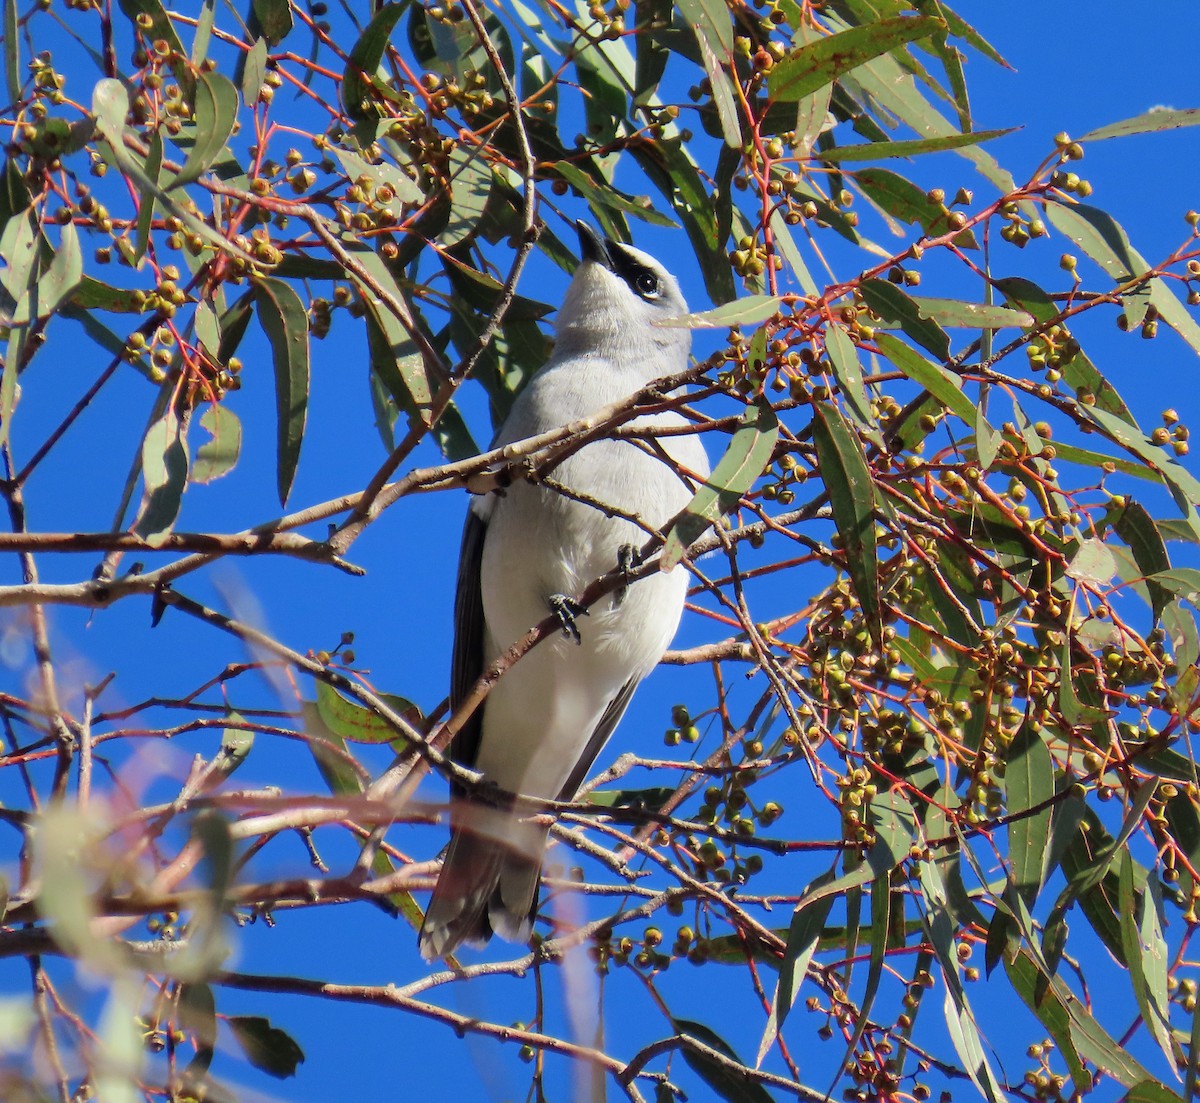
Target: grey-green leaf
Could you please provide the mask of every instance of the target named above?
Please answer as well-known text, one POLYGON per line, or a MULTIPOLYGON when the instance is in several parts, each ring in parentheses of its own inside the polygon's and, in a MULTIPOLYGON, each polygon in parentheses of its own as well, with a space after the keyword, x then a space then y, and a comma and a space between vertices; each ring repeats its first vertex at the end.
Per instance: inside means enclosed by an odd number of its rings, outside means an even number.
POLYGON ((1051 834, 1051 800, 1055 793, 1054 763, 1040 733, 1034 724, 1027 721, 1014 739, 1006 755, 1008 763, 1005 778, 1008 811, 1013 818, 1009 827, 1009 852, 1014 884, 1028 907, 1032 908, 1047 874, 1046 863, 1051 834))
POLYGON ((199 420, 200 426, 211 434, 211 438, 198 448, 191 473, 191 482, 206 484, 228 473, 235 466, 240 453, 242 434, 241 422, 235 414, 224 405, 218 404, 207 408, 199 420))
POLYGON ((830 83, 843 74, 874 58, 933 33, 944 25, 933 17, 896 16, 849 29, 804 45, 773 66, 768 77, 769 96, 774 101, 796 101, 830 83))
MULTIPOLYGON (((328 683, 316 680, 316 709, 322 721, 330 731, 342 739, 352 742, 375 744, 403 741, 403 734, 376 713, 349 699, 328 683)), ((380 698, 398 714, 418 726, 422 719, 420 710, 408 699, 388 694, 379 694, 380 698)))
POLYGON ((276 278, 264 278, 255 282, 254 291, 259 320, 271 344, 276 388, 277 432, 277 488, 281 505, 285 504, 294 480, 306 423, 309 390, 310 360, 307 315, 302 302, 291 286, 276 278))
POLYGON ((374 84, 375 73, 382 59, 394 27, 409 6, 406 1, 388 4, 378 10, 352 50, 344 72, 342 83, 342 101, 348 115, 355 120, 371 118, 373 113, 364 109, 363 104, 374 84))
POLYGON ((834 901, 834 895, 830 894, 809 899, 813 892, 831 883, 835 877, 831 871, 816 878, 808 887, 794 910, 789 926, 784 956, 779 965, 779 977, 774 998, 757 1056, 756 1067, 760 1065, 796 1000, 834 901))
POLYGON ((203 72, 196 84, 194 116, 195 120, 194 141, 184 165, 170 185, 172 189, 194 182, 209 168, 223 149, 231 134, 237 118, 238 96, 236 88, 228 78, 217 72, 203 72))
POLYGON ((923 313, 913 298, 888 281, 880 279, 870 279, 862 282, 860 289, 867 304, 881 319, 881 326, 886 327, 898 326, 919 345, 927 350, 940 361, 946 360, 949 354, 950 341, 948 336, 938 323, 923 313))
POLYGON ((677 520, 667 537, 660 563, 661 570, 669 570, 682 561, 690 544, 716 520, 735 505, 738 500, 755 482, 770 461, 779 430, 776 416, 769 403, 764 400, 749 406, 723 458, 677 520))
POLYGON ((736 1072, 724 1063, 687 1045, 686 1038, 691 1037, 706 1047, 723 1055, 736 1065, 743 1064, 735 1051, 718 1035, 709 1028, 695 1021, 672 1018, 672 1024, 677 1034, 685 1039, 681 1049, 685 1061, 717 1095, 728 1103, 773 1103, 772 1097, 760 1083, 736 1072))
POLYGON ((230 1016, 227 1021, 250 1064, 269 1075, 278 1079, 284 1079, 295 1075, 298 1065, 304 1062, 305 1056, 300 1046, 284 1031, 272 1025, 269 1019, 259 1016, 230 1016))
POLYGON ((252 0, 252 10, 264 37, 271 46, 277 45, 292 31, 293 19, 289 0, 252 0))
POLYGON ((150 425, 143 442, 141 455, 144 494, 133 531, 153 545, 171 531, 180 511, 182 496, 187 485, 189 465, 187 438, 189 415, 180 418, 169 408, 160 418, 150 425))
POLYGON ((924 388, 946 409, 951 411, 967 424, 974 426, 978 418, 983 416, 976 406, 962 390, 958 378, 939 365, 931 362, 890 334, 880 332, 875 335, 880 352, 909 378, 924 388))
POLYGON ((875 523, 876 502, 875 489, 862 445, 837 407, 817 402, 814 406, 813 431, 821 476, 829 492, 834 521, 843 543, 846 568, 869 624, 880 624, 881 606, 878 574, 875 523))
POLYGON ((975 303, 949 299, 912 296, 922 313, 944 326, 986 329, 993 330, 1010 327, 1023 328, 1031 327, 1034 323, 1033 317, 1027 312, 993 304, 975 303))
POLYGON ((18 12, 16 0, 5 0, 4 17, 5 76, 10 105, 16 105, 21 99, 20 57, 18 12))
POLYGON ((826 327, 825 336, 826 348, 834 374, 840 386, 849 412, 857 425, 873 443, 882 445, 882 439, 871 412, 870 401, 864 383, 861 364, 856 347, 845 328, 834 322, 829 322, 826 327))
POLYGON ((815 151, 814 155, 822 160, 835 163, 878 160, 894 158, 905 158, 918 155, 972 147, 1010 133, 1012 128, 922 138, 872 142, 832 147, 826 150, 815 151))
POLYGON ((688 328, 724 328, 736 325, 752 325, 769 319, 779 311, 782 301, 781 297, 770 295, 748 295, 702 312, 694 312, 656 322, 658 326, 688 328))
POLYGON ((1081 136, 1079 141, 1093 141, 1139 134, 1160 132, 1167 130, 1200 125, 1200 109, 1194 108, 1185 109, 1154 108, 1140 115, 1094 129, 1081 136))

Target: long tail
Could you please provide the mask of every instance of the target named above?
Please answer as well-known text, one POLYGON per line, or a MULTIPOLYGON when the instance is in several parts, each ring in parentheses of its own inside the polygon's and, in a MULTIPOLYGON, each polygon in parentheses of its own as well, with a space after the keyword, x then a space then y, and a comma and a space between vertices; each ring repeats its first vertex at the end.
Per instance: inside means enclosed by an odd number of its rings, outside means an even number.
POLYGON ((462 825, 456 827, 419 935, 419 949, 426 961, 447 956, 463 943, 482 947, 494 932, 509 941, 526 941, 531 929, 547 833, 546 828, 507 816, 504 831, 488 830, 485 834, 462 825))

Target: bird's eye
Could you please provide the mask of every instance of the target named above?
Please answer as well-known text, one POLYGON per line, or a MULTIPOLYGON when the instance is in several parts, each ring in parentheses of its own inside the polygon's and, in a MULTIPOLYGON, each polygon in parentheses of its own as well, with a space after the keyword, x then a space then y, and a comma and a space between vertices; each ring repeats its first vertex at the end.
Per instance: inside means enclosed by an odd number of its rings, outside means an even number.
POLYGON ((647 270, 639 271, 633 278, 632 285, 637 294, 646 299, 657 298, 661 293, 660 282, 654 274, 647 270))

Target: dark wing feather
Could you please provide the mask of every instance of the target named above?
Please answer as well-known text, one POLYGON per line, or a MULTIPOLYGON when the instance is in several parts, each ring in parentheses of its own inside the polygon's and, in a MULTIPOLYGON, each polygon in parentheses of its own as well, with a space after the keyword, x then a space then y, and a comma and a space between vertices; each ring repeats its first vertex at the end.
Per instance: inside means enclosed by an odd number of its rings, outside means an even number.
POLYGON ((559 794, 558 799, 562 801, 569 801, 573 798, 589 772, 595 760, 615 729, 627 708, 641 678, 633 678, 625 684, 610 703, 600 719, 590 738, 588 743, 559 794))
MULTIPOLYGON (((455 616, 455 633, 452 661, 450 700, 452 710, 456 710, 469 694, 483 671, 484 635, 485 630, 481 588, 481 562, 488 524, 470 508, 463 530, 454 612, 455 616)), ((475 764, 481 733, 482 706, 464 724, 455 737, 451 747, 451 754, 455 761, 469 768, 475 764)))

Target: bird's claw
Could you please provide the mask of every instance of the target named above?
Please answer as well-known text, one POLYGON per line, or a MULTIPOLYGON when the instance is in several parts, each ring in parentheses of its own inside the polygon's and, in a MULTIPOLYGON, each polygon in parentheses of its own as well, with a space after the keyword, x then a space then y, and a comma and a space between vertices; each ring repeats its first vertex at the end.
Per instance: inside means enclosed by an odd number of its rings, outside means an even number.
POLYGON ((641 557, 637 548, 629 544, 619 546, 617 557, 617 569, 625 577, 625 581, 614 593, 613 603, 617 608, 623 603, 628 593, 629 577, 632 571, 641 564, 641 557))
POLYGON ((576 644, 581 644, 581 636, 576 623, 577 617, 588 615, 588 609, 568 596, 560 594, 550 596, 549 603, 551 610, 560 623, 564 637, 573 639, 576 644))

